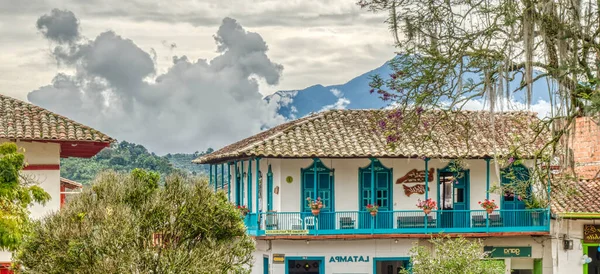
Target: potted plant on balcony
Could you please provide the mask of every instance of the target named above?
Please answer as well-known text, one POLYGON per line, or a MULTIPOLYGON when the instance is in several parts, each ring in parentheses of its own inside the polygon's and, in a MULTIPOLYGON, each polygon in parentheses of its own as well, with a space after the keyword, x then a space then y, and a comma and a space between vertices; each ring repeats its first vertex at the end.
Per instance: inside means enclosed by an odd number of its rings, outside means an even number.
POLYGON ((545 208, 546 206, 545 201, 533 196, 532 196, 525 200, 525 207, 530 210, 533 223, 534 226, 538 226, 541 225, 541 217, 542 213, 539 209, 545 208))
POLYGON ((247 217, 245 216, 249 213, 249 209, 244 205, 238 205, 237 208, 239 210, 243 217, 247 217))
POLYGON ((491 200, 486 199, 485 198, 483 202, 480 201, 478 202, 481 206, 481 207, 485 209, 488 214, 490 214, 494 211, 493 210, 498 208, 497 203, 496 205, 495 200, 491 200))
POLYGON ((415 205, 419 208, 423 210, 426 215, 428 214, 433 210, 437 209, 437 207, 436 202, 431 198, 425 199, 427 200, 422 201, 419 199, 417 204, 415 205))
POLYGON ((315 200, 309 197, 306 198, 308 199, 306 199, 313 215, 315 216, 319 215, 321 208, 325 207, 324 206, 322 201, 320 197, 319 197, 315 200))
POLYGON ((372 216, 375 217, 377 215, 378 209, 379 206, 375 204, 368 204, 366 207, 367 211, 369 211, 372 216))

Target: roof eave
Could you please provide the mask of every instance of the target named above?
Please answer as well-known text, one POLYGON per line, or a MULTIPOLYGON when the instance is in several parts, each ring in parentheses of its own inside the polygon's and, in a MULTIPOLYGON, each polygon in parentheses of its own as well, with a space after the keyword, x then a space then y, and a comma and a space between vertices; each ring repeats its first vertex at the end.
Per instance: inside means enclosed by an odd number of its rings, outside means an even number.
POLYGON ((556 213, 557 217, 565 219, 600 219, 600 212, 564 212, 560 213, 556 213))

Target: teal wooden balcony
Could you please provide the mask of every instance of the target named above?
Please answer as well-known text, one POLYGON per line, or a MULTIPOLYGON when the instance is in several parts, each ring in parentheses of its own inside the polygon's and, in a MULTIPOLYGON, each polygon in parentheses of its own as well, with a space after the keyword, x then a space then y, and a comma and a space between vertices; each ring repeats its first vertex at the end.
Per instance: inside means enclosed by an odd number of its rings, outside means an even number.
POLYGON ((436 210, 426 215, 422 210, 379 211, 374 218, 368 211, 356 211, 322 212, 316 216, 308 212, 287 212, 251 213, 246 216, 245 221, 249 234, 255 236, 296 235, 337 235, 368 234, 427 234, 450 233, 487 233, 510 232, 550 232, 550 215, 548 209, 523 209, 521 210, 496 210, 489 214, 484 210, 436 210))

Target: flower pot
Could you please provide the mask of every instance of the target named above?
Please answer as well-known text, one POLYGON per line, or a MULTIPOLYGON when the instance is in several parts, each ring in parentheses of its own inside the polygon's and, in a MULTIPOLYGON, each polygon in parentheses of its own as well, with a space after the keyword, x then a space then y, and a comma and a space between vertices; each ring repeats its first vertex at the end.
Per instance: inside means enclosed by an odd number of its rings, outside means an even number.
POLYGON ((371 211, 370 213, 374 218, 377 214, 377 211, 371 211))
POLYGON ((486 210, 488 214, 490 214, 495 210, 492 208, 487 208, 486 210))
POLYGON ((315 216, 319 215, 320 211, 320 209, 311 209, 312 214, 315 216))
POLYGON ((427 216, 431 211, 431 209, 423 209, 424 212, 427 216))

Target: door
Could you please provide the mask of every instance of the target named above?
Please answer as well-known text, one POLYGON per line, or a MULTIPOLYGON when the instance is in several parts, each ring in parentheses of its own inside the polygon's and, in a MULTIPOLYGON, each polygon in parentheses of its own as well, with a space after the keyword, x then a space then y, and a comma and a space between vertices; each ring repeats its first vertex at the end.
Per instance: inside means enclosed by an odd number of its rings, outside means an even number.
POLYGON ((263 274, 269 274, 269 257, 263 257, 263 274))
POLYGON ((439 225, 444 228, 454 228, 469 227, 470 225, 469 186, 469 170, 463 170, 459 172, 452 170, 451 172, 449 167, 447 167, 438 171, 438 215, 439 225))
POLYGON ((398 274, 402 270, 410 270, 409 262, 409 258, 374 258, 374 274, 398 274))
POLYGON ((237 164, 236 162, 235 169, 235 199, 236 205, 242 205, 243 201, 243 193, 241 180, 242 176, 237 164))
POLYGON ((468 179, 469 171, 463 171, 461 176, 456 176, 453 186, 453 207, 454 211, 453 220, 453 227, 459 228, 466 227, 470 226, 469 218, 470 220, 469 203, 469 188, 468 179))
MULTIPOLYGON (((307 168, 301 170, 302 178, 302 197, 301 197, 303 212, 301 215, 303 223, 306 224, 316 223, 319 230, 335 229, 335 212, 334 189, 334 170, 327 168, 319 159, 315 159, 313 165, 307 168), (306 200, 307 197, 315 198, 315 190, 316 192, 316 197, 321 198, 324 207, 320 210, 320 214, 316 218, 312 215, 311 210, 306 200), (315 183, 315 171, 317 180, 315 183)), ((316 227, 312 226, 310 227, 306 227, 306 229, 313 229, 316 227)))
POLYGON ((359 215, 359 228, 371 228, 371 222, 373 218, 366 209, 367 204, 375 204, 379 206, 377 214, 374 221, 375 225, 375 228, 393 228, 393 213, 392 170, 383 166, 379 160, 373 159, 371 164, 369 166, 359 169, 359 215), (374 189, 375 193, 375 203, 372 202, 372 195, 374 189), (374 174, 372 174, 372 170, 376 170, 374 174), (375 181, 373 186, 372 179, 376 180, 375 181))
POLYGON ((273 209, 273 175, 270 163, 268 167, 267 178, 267 184, 266 188, 267 200, 267 212, 271 212, 273 209))
POLYGON ((527 196, 530 192, 529 188, 524 186, 523 184, 527 184, 529 177, 529 171, 524 165, 515 165, 502 170, 501 182, 504 192, 501 201, 501 212, 504 226, 521 226, 528 225, 529 218, 524 210, 525 208, 525 201, 521 198, 527 196), (520 192, 527 192, 525 193, 518 193, 520 192))
POLYGON ((593 260, 589 263, 584 265, 585 270, 584 268, 584 273, 591 274, 600 274, 600 253, 598 249, 600 248, 597 244, 596 246, 586 246, 587 250, 587 255, 593 260), (586 269, 587 271, 586 273, 585 271, 586 269))
POLYGON ((317 257, 292 257, 285 259, 285 264, 286 270, 285 274, 325 274, 324 267, 324 259, 317 257))

